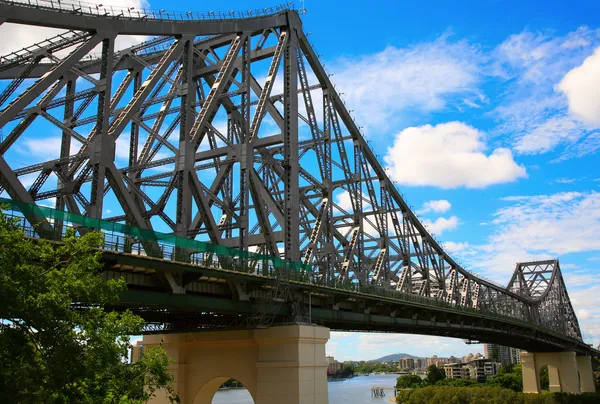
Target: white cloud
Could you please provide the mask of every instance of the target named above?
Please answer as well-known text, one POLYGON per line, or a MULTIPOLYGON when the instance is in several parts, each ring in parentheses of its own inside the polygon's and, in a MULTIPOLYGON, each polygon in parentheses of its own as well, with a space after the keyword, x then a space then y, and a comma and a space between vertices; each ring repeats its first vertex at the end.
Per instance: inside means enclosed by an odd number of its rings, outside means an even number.
POLYGON ((452 216, 448 219, 441 217, 432 222, 428 220, 424 220, 423 224, 427 226, 428 230, 432 233, 439 236, 440 235, 447 230, 451 230, 456 228, 460 222, 456 216, 452 216))
MULTIPOLYGON (((518 196, 503 198, 510 205, 496 211, 491 223, 494 227, 494 231, 488 238, 486 244, 472 245, 455 251, 456 255, 465 260, 468 268, 476 270, 505 285, 513 273, 516 262, 521 262, 556 258, 566 254, 600 250, 600 240, 597 236, 600 231, 600 192, 563 192, 550 195, 518 196)), ((579 271, 565 278, 575 286, 582 282, 588 274, 579 271)), ((569 274, 570 262, 562 260, 563 268, 569 274)))
POLYGON ((582 65, 576 67, 568 72, 557 86, 557 89, 563 92, 568 99, 569 111, 574 117, 585 123, 592 125, 600 125, 600 47, 598 47, 592 55, 586 58, 582 65))
POLYGON ((424 203, 423 206, 417 213, 421 214, 430 212, 443 213, 447 212, 451 207, 451 203, 446 200, 432 200, 424 203))
POLYGON ((483 140, 483 135, 479 130, 460 122, 450 122, 433 126, 429 125, 408 128, 397 134, 393 146, 389 148, 384 160, 390 169, 391 178, 406 185, 430 185, 445 188, 454 188, 458 187, 481 188, 494 184, 510 182, 526 175, 526 169, 515 162, 510 149, 498 148, 485 155, 486 145, 483 140))
MULTIPOLYGON (((509 85, 499 106, 493 110, 491 115, 497 119, 498 126, 491 133, 495 135, 502 136, 505 142, 511 145, 517 154, 535 154, 546 153, 564 147, 554 162, 591 154, 600 149, 600 135, 594 133, 590 118, 593 105, 582 105, 586 100, 592 104, 594 99, 600 102, 594 91, 594 74, 596 85, 600 86, 599 76, 597 72, 590 74, 590 65, 595 64, 593 57, 589 57, 595 47, 600 46, 600 31, 582 27, 564 36, 547 35, 543 33, 534 33, 527 31, 511 36, 494 50, 493 54, 495 61, 492 69, 498 77, 504 78, 509 85), (574 107, 574 102, 579 104, 574 107)), ((600 115, 596 115, 596 119, 600 119, 600 115)))
MULTIPOLYGON (((7 23, 0 25, 0 36, 4 38, 10 38, 10 40, 0 41, 0 54, 5 55, 11 52, 16 51, 49 38, 67 30, 7 23)), ((121 9, 133 7, 137 9, 149 8, 148 3, 144 0, 91 0, 87 3, 94 4, 102 4, 106 9, 110 9, 110 6, 121 9)), ((115 45, 115 49, 123 49, 143 41, 147 38, 143 36, 118 36, 115 45)), ((91 53, 100 53, 102 48, 96 47, 91 53)), ((59 56, 64 56, 62 51, 59 56)))
POLYGON ((529 132, 525 133, 515 144, 514 149, 518 152, 524 154, 535 154, 548 152, 561 143, 573 143, 580 139, 585 131, 577 122, 565 116, 550 118, 536 126, 529 132))
POLYGON ((587 284, 587 287, 569 290, 569 283, 567 286, 569 297, 577 315, 582 333, 585 341, 597 344, 600 342, 600 305, 598 299, 600 295, 600 284, 595 282, 587 284))
POLYGON ((450 254, 457 253, 463 251, 465 251, 470 246, 468 242, 459 242, 445 241, 447 242, 443 242, 443 247, 446 252, 450 254))
POLYGON ((499 243, 515 242, 529 251, 544 251, 555 255, 586 251, 600 250, 600 240, 596 236, 600 231, 600 193, 563 192, 558 194, 504 198, 517 204, 501 209, 496 212, 493 223, 502 230, 492 237, 492 241, 499 243))
POLYGON ((351 197, 349 192, 348 191, 344 191, 340 193, 335 197, 335 203, 342 209, 350 213, 352 213, 353 212, 352 203, 351 197))
MULTIPOLYGON (((17 148, 20 153, 28 157, 28 164, 34 163, 40 161, 45 161, 59 158, 60 156, 61 136, 50 136, 52 137, 38 138, 23 138, 17 148)), ((72 149, 73 147, 73 141, 72 143, 72 149)))
POLYGON ((497 62, 497 72, 511 78, 515 78, 522 83, 547 84, 553 85, 567 71, 577 64, 577 59, 581 58, 600 38, 600 30, 592 30, 584 26, 563 36, 558 36, 537 32, 524 31, 518 34, 512 35, 496 48, 494 52, 497 62))
POLYGON ((464 99, 464 106, 475 105, 485 101, 485 97, 478 91, 477 86, 480 80, 480 55, 478 50, 465 41, 451 42, 446 34, 432 42, 422 43, 405 48, 388 47, 378 53, 338 60, 331 69, 337 90, 344 93, 343 97, 350 109, 354 108, 358 123, 370 128, 386 129, 392 127, 402 119, 401 115, 403 111, 414 110, 425 112, 440 110, 448 107, 450 101, 458 107, 464 99))

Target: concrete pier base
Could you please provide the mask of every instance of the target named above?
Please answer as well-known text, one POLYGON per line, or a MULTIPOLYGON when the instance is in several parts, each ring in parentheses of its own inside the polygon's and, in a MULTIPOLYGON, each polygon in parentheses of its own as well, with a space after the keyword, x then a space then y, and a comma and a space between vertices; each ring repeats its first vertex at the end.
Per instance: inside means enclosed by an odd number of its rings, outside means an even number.
MULTIPOLYGON (((257 330, 222 331, 199 333, 148 335, 134 347, 134 359, 140 350, 161 344, 173 361, 169 368, 175 378, 174 383, 182 404, 210 404, 215 393, 222 384, 230 378, 236 379, 246 387, 252 396, 255 404, 326 404, 328 400, 327 379, 327 368, 325 345, 330 335, 328 328, 305 325, 287 325, 257 330)), ((167 403, 165 392, 160 392, 149 402, 158 404, 167 403)))
POLYGON ((595 388, 594 384, 590 357, 578 356, 573 352, 530 353, 521 351, 521 362, 523 374, 523 391, 527 393, 541 393, 540 387, 539 374, 544 365, 548 367, 549 383, 549 390, 552 392, 564 392, 574 394, 579 394, 582 392, 594 392, 595 388))

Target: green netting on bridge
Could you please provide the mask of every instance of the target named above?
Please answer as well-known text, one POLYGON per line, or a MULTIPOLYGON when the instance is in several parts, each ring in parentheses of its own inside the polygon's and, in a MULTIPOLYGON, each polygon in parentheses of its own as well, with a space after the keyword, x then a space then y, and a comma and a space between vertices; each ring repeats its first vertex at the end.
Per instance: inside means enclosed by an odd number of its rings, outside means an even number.
POLYGON ((179 261, 186 261, 197 263, 199 257, 203 263, 209 264, 213 261, 218 261, 233 269, 248 266, 264 268, 270 267, 275 268, 311 271, 310 265, 261 254, 186 238, 178 236, 105 220, 90 217, 4 198, 0 198, 0 205, 7 205, 11 210, 21 212, 24 217, 40 219, 44 218, 49 222, 55 224, 55 228, 62 228, 62 237, 65 228, 72 227, 77 229, 94 230, 103 232, 108 249, 112 250, 142 254, 154 257, 166 257, 179 261))

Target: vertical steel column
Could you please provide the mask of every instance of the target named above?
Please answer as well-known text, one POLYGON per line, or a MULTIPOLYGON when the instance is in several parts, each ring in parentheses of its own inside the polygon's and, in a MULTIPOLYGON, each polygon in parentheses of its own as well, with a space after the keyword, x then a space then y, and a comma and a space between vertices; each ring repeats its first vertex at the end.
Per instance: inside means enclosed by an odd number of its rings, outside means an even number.
POLYGON ((297 56, 298 38, 295 30, 291 28, 285 48, 284 59, 284 160, 283 164, 284 172, 284 238, 285 242, 284 249, 284 255, 285 259, 298 262, 300 258, 299 249, 299 196, 298 133, 298 65, 297 56))
MULTIPOLYGON (((68 80, 66 86, 65 105, 63 118, 63 122, 66 127, 72 128, 73 115, 74 111, 74 97, 76 90, 76 77, 71 76, 68 80)), ((66 129, 62 131, 60 155, 61 160, 70 156, 71 138, 71 133, 66 129)), ((59 174, 58 178, 57 187, 59 194, 56 199, 55 208, 56 210, 63 211, 65 206, 65 199, 60 193, 64 186, 63 180, 59 174)), ((62 220, 57 220, 55 223, 55 228, 58 234, 62 234, 62 220)), ((62 169, 60 166, 56 169, 62 169)))
POLYGON ((381 225, 380 233, 381 239, 381 243, 380 248, 385 248, 384 261, 382 271, 383 269, 383 274, 382 278, 384 284, 388 285, 390 283, 387 282, 390 269, 389 255, 390 253, 388 224, 387 203, 388 193, 386 187, 386 182, 384 178, 380 178, 380 197, 379 212, 381 219, 380 221, 381 225))
MULTIPOLYGON (((129 163, 129 167, 132 167, 138 164, 139 131, 140 128, 138 123, 134 120, 131 121, 130 136, 129 163)), ((127 174, 131 181, 129 181, 129 191, 132 198, 137 206, 142 207, 143 203, 140 199, 139 195, 131 188, 137 186, 135 180, 141 177, 142 170, 130 170, 127 174)), ((134 73, 133 84, 133 94, 136 94, 142 84, 142 68, 134 73)), ((124 245, 124 252, 131 252, 132 245, 132 241, 130 238, 126 238, 124 245)), ((148 140, 151 139, 149 135, 148 140)))
MULTIPOLYGON (((130 139, 129 162, 130 167, 137 165, 138 154, 139 136, 139 124, 134 120, 131 121, 130 139)), ((137 70, 134 74, 133 87, 133 94, 137 93, 142 84, 142 76, 141 71, 137 70)), ((134 180, 133 176, 137 173, 140 174, 140 171, 132 170, 127 174, 134 180)))
MULTIPOLYGON (((238 223, 239 227, 239 249, 242 251, 247 251, 248 245, 249 205, 249 173, 252 168, 253 162, 253 147, 248 143, 250 138, 250 65, 251 61, 250 56, 250 35, 246 36, 242 45, 242 68, 241 70, 243 91, 241 95, 241 111, 242 119, 240 123, 240 170, 240 186, 239 215, 238 223)), ((256 205, 262 202, 254 200, 255 210, 261 209, 256 205)))
POLYGON ((359 143, 355 139, 354 144, 354 186, 353 190, 354 194, 353 198, 355 201, 355 209, 353 213, 355 226, 359 228, 358 233, 358 237, 355 249, 357 259, 354 271, 356 276, 359 280, 359 282, 368 282, 368 271, 363 268, 362 264, 362 260, 364 248, 364 241, 363 222, 362 218, 363 214, 362 201, 362 178, 361 155, 362 151, 359 143))
POLYGON ((191 224, 192 216, 192 194, 190 180, 191 171, 194 165, 195 149, 190 136, 191 130, 194 120, 194 109, 195 80, 193 80, 193 38, 182 39, 186 41, 183 46, 182 61, 181 106, 180 118, 179 153, 177 157, 176 165, 177 169, 177 201, 176 224, 176 234, 185 237, 191 224))
POLYGON ((333 199, 331 182, 332 178, 331 129, 331 111, 329 107, 329 89, 323 88, 323 143, 325 170, 326 177, 323 180, 325 188, 326 196, 329 202, 327 206, 327 211, 325 219, 325 238, 326 264, 325 281, 335 278, 335 260, 333 254, 335 250, 333 239, 333 199))
MULTIPOLYGON (((233 170, 229 168, 224 180, 222 188, 223 201, 232 211, 234 210, 233 201, 233 170)), ((230 144, 234 144, 238 142, 235 135, 236 124, 232 114, 228 112, 228 117, 227 138, 230 144)), ((231 215, 228 215, 224 223, 226 225, 225 238, 232 238, 233 229, 231 225, 232 219, 231 215)), ((226 167, 221 167, 220 170, 226 170, 226 167)))
POLYGON ((114 36, 102 39, 102 53, 100 75, 98 86, 99 91, 98 96, 98 104, 96 124, 96 135, 93 142, 90 157, 90 164, 92 167, 92 180, 90 204, 86 209, 88 216, 96 218, 102 218, 104 190, 104 184, 107 172, 107 165, 111 164, 114 160, 114 150, 115 144, 113 140, 109 138, 109 123, 111 94, 113 71, 114 36))

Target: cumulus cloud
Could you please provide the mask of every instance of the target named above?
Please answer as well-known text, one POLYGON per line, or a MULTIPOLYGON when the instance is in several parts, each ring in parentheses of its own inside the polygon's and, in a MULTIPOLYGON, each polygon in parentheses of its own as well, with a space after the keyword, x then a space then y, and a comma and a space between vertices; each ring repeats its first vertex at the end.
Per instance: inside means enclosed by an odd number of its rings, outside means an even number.
POLYGON ((398 122, 403 111, 412 110, 423 112, 430 112, 446 108, 451 100, 454 105, 477 106, 486 100, 477 88, 480 78, 480 55, 478 50, 465 41, 452 42, 446 34, 432 42, 422 43, 405 48, 388 47, 379 53, 364 55, 336 61, 330 69, 336 74, 333 78, 338 90, 344 93, 343 97, 350 109, 354 108, 358 122, 371 129, 388 129, 398 122))
POLYGON ((517 140, 514 149, 523 154, 535 154, 548 152, 553 149, 557 145, 564 142, 575 142, 580 139, 585 130, 576 121, 564 116, 550 118, 535 127, 529 132, 517 140))
POLYGON ((443 243, 443 247, 446 252, 451 254, 456 253, 463 251, 464 251, 470 247, 468 246, 470 246, 468 242, 457 242, 447 241, 443 243))
POLYGON ((430 212, 443 213, 447 212, 451 207, 451 203, 446 200, 432 200, 424 203, 422 208, 418 212, 419 214, 426 213, 430 212))
POLYGON ((600 125, 600 47, 598 47, 592 55, 585 59, 582 65, 576 67, 568 72, 557 86, 557 89, 565 94, 568 100, 569 112, 575 117, 586 124, 595 125, 600 125))
POLYGON ((600 30, 592 30, 586 27, 580 28, 563 36, 526 31, 510 36, 493 51, 493 69, 496 75, 507 80, 508 86, 506 94, 491 114, 499 123, 491 134, 503 137, 517 154, 536 154, 547 153, 563 147, 555 162, 591 154, 600 149, 600 137, 591 125, 600 117, 592 118, 594 102, 600 103, 600 98, 594 98, 598 92, 593 90, 594 85, 600 86, 597 71, 593 71, 597 55, 589 56, 600 43, 600 30))
MULTIPOLYGON (((513 272, 516 262, 556 258, 571 253, 600 251, 600 241, 596 235, 600 232, 600 192, 564 192, 547 195, 519 196, 507 197, 503 199, 509 205, 495 211, 491 224, 494 229, 485 244, 464 246, 467 248, 456 249, 455 253, 466 261, 468 267, 476 270, 502 283, 506 283, 513 272)), ((577 272, 566 279, 576 285, 589 276, 587 273, 577 272)), ((565 270, 569 268, 569 262, 562 262, 565 270)))
POLYGON ((430 185, 445 188, 454 188, 463 186, 469 188, 481 188, 494 184, 510 182, 527 175, 525 168, 514 161, 511 151, 503 148, 498 148, 486 155, 486 145, 483 140, 483 135, 479 130, 460 122, 450 122, 433 126, 429 125, 408 128, 396 135, 393 146, 388 149, 385 161, 389 168, 391 177, 400 183, 408 185, 430 185))
MULTIPOLYGON (((5 23, 0 26, 0 36, 4 38, 10 38, 10 40, 0 41, 0 54, 3 55, 16 51, 54 36, 65 31, 60 29, 5 23)), ((137 9, 149 8, 149 3, 145 0, 90 0, 86 3, 95 4, 101 4, 108 9, 112 6, 121 9, 125 9, 133 7, 137 9)), ((116 49, 123 49, 134 45, 145 40, 145 36, 119 36, 116 41, 115 46, 116 49)), ((98 47, 91 52, 98 53, 102 50, 98 47)))
POLYGON ((430 232, 437 235, 440 235, 446 231, 454 229, 458 226, 459 222, 458 218, 456 216, 452 216, 448 219, 441 217, 432 222, 428 220, 424 220, 423 222, 430 232))

